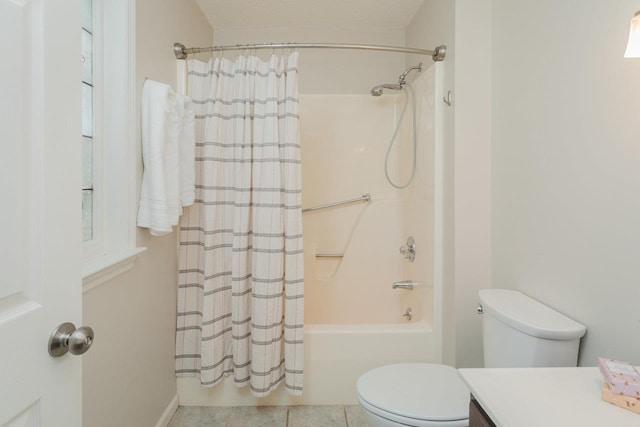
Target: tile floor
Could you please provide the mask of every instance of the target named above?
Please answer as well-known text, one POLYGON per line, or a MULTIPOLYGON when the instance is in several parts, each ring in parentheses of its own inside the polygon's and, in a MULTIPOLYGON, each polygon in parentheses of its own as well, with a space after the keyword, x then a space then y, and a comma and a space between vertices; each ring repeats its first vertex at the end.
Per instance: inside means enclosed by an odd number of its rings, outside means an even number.
POLYGON ((291 406, 289 407, 180 407, 171 420, 169 427, 281 427, 368 427, 359 406, 291 406))

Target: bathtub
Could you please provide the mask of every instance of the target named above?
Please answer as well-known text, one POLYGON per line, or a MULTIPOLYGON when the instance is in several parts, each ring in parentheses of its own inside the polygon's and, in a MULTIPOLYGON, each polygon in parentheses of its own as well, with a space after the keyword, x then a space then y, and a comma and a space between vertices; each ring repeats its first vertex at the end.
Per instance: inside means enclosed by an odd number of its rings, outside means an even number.
POLYGON ((435 362, 433 335, 431 326, 424 321, 404 324, 311 325, 305 328, 305 334, 307 350, 306 354, 305 399, 309 399, 309 404, 357 404, 356 391, 356 382, 359 376, 370 369, 387 364, 405 362, 435 362))
POLYGON ((293 397, 287 394, 282 385, 267 397, 259 399, 251 395, 248 388, 237 388, 231 378, 227 378, 220 384, 213 388, 202 388, 196 378, 178 378, 177 383, 180 406, 223 406, 340 405, 358 404, 356 396, 356 381, 360 375, 370 369, 387 364, 405 362, 436 362, 434 335, 430 324, 421 320, 417 322, 390 324, 353 324, 349 325, 319 324, 305 326, 305 361, 304 392, 302 397, 293 397))

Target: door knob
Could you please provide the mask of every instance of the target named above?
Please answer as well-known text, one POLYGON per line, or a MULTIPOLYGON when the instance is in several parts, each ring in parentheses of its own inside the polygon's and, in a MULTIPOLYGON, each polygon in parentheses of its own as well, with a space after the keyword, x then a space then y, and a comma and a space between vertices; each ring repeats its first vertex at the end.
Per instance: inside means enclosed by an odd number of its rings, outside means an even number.
POLYGON ((68 352, 75 355, 80 355, 86 352, 92 345, 94 337, 94 333, 91 327, 85 326, 80 327, 76 329, 73 323, 66 322, 58 326, 51 334, 48 345, 48 351, 51 357, 59 357, 64 355, 68 352))

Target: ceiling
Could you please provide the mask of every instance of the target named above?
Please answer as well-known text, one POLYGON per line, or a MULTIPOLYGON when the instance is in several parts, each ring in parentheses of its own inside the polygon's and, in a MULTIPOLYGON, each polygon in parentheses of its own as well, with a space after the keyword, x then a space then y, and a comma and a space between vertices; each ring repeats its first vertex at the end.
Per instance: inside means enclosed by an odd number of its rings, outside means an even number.
POLYGON ((294 27, 317 28, 354 28, 405 29, 424 0, 196 0, 200 7, 215 30, 226 29, 253 29, 294 27))

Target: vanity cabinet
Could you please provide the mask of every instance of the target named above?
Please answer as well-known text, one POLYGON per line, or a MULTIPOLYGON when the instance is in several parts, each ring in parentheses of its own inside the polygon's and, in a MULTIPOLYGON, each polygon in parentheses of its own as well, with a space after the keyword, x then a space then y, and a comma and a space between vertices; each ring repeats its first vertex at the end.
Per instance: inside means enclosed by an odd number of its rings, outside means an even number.
POLYGON ((490 418, 482 408, 473 395, 471 396, 469 407, 469 427, 496 427, 496 425, 490 418))

